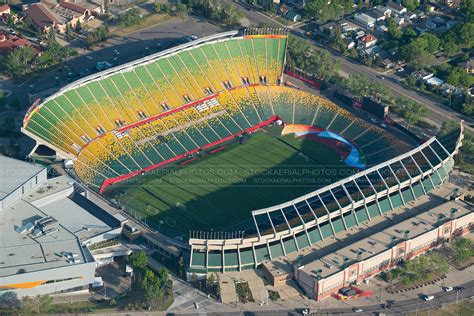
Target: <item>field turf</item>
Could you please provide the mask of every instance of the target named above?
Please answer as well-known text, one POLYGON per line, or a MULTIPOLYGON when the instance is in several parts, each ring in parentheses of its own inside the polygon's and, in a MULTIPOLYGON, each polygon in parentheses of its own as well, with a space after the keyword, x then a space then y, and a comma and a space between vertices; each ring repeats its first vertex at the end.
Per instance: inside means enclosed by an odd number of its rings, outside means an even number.
POLYGON ((151 225, 171 235, 185 235, 190 230, 210 230, 219 231, 242 230, 254 226, 250 211, 275 205, 292 199, 346 176, 353 171, 343 163, 336 152, 322 144, 298 139, 293 136, 280 136, 281 128, 273 126, 249 135, 246 144, 240 144, 238 139, 222 144, 223 150, 211 154, 210 151, 185 165, 175 164, 166 166, 149 173, 115 185, 104 193, 109 197, 117 199, 126 210, 145 220, 151 225))

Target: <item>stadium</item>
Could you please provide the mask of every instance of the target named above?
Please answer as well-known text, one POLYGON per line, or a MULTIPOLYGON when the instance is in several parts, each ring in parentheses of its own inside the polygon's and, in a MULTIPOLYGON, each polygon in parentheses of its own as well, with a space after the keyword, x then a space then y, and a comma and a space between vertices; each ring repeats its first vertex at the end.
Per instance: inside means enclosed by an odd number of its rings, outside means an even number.
POLYGON ((104 196, 157 231, 182 243, 190 272, 233 271, 256 268, 263 262, 297 251, 390 211, 428 193, 446 180, 462 140, 462 127, 438 140, 435 136, 421 145, 406 137, 399 137, 358 117, 324 98, 285 86, 283 80, 289 32, 282 29, 248 29, 242 32, 234 31, 208 36, 84 78, 66 86, 53 95, 32 105, 24 119, 22 131, 38 142, 55 150, 58 157, 73 161, 75 175, 88 189, 104 196))

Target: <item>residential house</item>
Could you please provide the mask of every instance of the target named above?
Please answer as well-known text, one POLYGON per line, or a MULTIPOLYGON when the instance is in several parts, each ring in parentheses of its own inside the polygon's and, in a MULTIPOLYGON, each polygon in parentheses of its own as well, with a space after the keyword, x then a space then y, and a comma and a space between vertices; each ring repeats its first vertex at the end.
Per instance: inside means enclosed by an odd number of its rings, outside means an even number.
POLYGON ((283 4, 279 7, 279 11, 281 15, 286 16, 286 14, 292 9, 287 5, 283 4))
POLYGON ((425 27, 430 30, 434 30, 439 26, 431 19, 429 19, 425 21, 425 27))
POLYGON ((354 20, 359 24, 366 28, 373 28, 375 25, 376 20, 373 17, 369 16, 364 13, 356 13, 354 16, 354 20))
POLYGON ((305 0, 286 0, 286 3, 298 9, 301 9, 305 7, 307 1, 305 0))
POLYGON ((41 49, 37 46, 25 38, 18 37, 14 35, 10 35, 0 34, 0 55, 7 55, 11 53, 14 49, 29 46, 33 48, 35 52, 36 56, 37 55, 41 54, 41 49))
POLYGON ((443 18, 437 15, 432 18, 433 22, 437 24, 438 26, 442 26, 446 24, 446 19, 443 18))
POLYGON ((341 26, 335 22, 330 22, 323 25, 321 25, 318 27, 320 35, 321 33, 322 35, 330 38, 335 36, 336 32, 336 30, 341 26))
POLYGON ((419 9, 418 9, 413 12, 417 15, 418 19, 424 19, 426 16, 425 12, 419 9))
POLYGON ((456 24, 457 26, 459 22, 456 20, 450 20, 446 22, 446 26, 449 30, 450 29, 456 26, 456 24))
POLYGON ((381 34, 386 34, 384 33, 388 31, 388 27, 385 25, 377 25, 376 28, 376 33, 381 34))
POLYGON ((355 40, 351 37, 347 37, 343 38, 343 39, 345 43, 346 49, 350 49, 354 48, 356 44, 355 40))
POLYGON ((446 95, 454 93, 457 90, 456 87, 453 86, 446 83, 445 83, 440 86, 440 90, 442 95, 446 95))
POLYGON ((383 13, 376 10, 370 10, 365 14, 373 18, 378 22, 384 21, 386 18, 386 17, 383 13))
POLYGON ((395 64, 390 58, 386 58, 381 61, 381 66, 387 69, 393 68, 395 65, 395 64))
POLYGON ((405 22, 405 21, 404 17, 396 16, 397 17, 393 17, 395 18, 393 19, 395 23, 399 26, 403 25, 405 22))
POLYGON ((361 37, 365 36, 366 33, 362 30, 360 30, 356 32, 355 37, 356 39, 360 39, 361 37))
POLYGON ((2 17, 6 17, 11 14, 11 12, 10 8, 8 4, 2 4, 4 5, 0 5, 0 16, 2 17))
POLYGON ((340 26, 343 34, 358 30, 359 28, 356 24, 349 22, 345 20, 339 22, 339 26, 340 26))
POLYGON ((471 74, 474 74, 474 58, 472 58, 464 62, 459 63, 458 66, 462 68, 466 71, 471 74))
POLYGON ((374 46, 377 42, 377 38, 373 35, 369 33, 369 34, 366 35, 362 37, 358 40, 358 47, 361 48, 368 48, 374 46))
POLYGON ((430 73, 424 70, 418 70, 420 71, 415 71, 411 73, 411 77, 412 76, 418 80, 426 81, 427 80, 433 77, 435 75, 432 73, 430 73))
POLYGON ((444 81, 436 77, 432 77, 430 78, 426 80, 425 79, 426 84, 430 85, 431 86, 436 86, 438 87, 444 84, 444 81))
POLYGON ((292 10, 291 10, 285 15, 286 19, 292 22, 297 22, 301 20, 301 15, 292 10))
POLYGON ((389 17, 391 16, 392 10, 384 6, 380 5, 379 6, 375 6, 374 9, 379 12, 383 14, 384 16, 389 17))
POLYGON ((404 16, 404 18, 409 20, 413 20, 417 18, 417 14, 413 12, 409 11, 408 11, 406 12, 405 12, 403 16, 404 16))
POLYGON ((400 15, 404 14, 407 10, 406 8, 399 4, 395 3, 391 1, 389 1, 385 6, 391 10, 392 12, 392 14, 400 15))
POLYGON ((362 55, 368 57, 373 57, 375 56, 383 50, 378 46, 376 45, 365 49, 362 49, 362 55))

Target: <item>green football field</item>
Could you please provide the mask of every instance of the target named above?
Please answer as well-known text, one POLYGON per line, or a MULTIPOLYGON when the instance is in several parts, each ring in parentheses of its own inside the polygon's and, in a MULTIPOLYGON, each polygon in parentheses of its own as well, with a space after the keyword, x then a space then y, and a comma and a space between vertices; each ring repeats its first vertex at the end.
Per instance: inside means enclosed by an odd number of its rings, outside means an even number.
POLYGON ((171 164, 146 174, 115 185, 105 192, 106 196, 117 199, 125 209, 145 220, 155 228, 159 226, 160 231, 175 235, 187 234, 191 230, 210 230, 219 231, 242 230, 254 225, 250 211, 275 205, 289 200, 333 182, 353 172, 352 168, 345 165, 336 152, 322 144, 289 136, 280 137, 281 128, 274 126, 249 135, 246 143, 242 144, 236 139, 220 145, 226 148, 216 153, 209 153, 212 149, 185 165, 171 164))

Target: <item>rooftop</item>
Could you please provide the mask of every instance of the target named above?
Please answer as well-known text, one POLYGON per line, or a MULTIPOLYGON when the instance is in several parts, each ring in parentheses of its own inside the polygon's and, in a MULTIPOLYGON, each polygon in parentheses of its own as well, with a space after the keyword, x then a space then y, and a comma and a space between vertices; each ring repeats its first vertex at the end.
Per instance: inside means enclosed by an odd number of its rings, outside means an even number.
MULTIPOLYGON (((60 176, 43 182, 16 202, 7 207, 0 214, 0 224, 2 232, 0 236, 0 277, 19 273, 20 269, 23 273, 88 262, 92 260, 87 251, 83 249, 82 244, 87 239, 111 230, 112 228, 75 202, 78 194, 74 192, 73 183, 68 176, 60 176), (72 255, 76 261, 72 262, 72 255)), ((30 164, 21 162, 20 166, 32 168, 30 164)))
POLYGON ((0 155, 0 200, 2 200, 11 193, 45 168, 37 166, 23 161, 18 160, 4 156, 0 155))
POLYGON ((438 206, 399 223, 335 251, 301 267, 307 273, 314 271, 321 271, 320 274, 323 278, 327 277, 342 270, 349 265, 357 261, 368 259, 386 250, 403 241, 406 233, 410 239, 411 239, 430 231, 439 226, 441 222, 449 220, 452 210, 454 218, 459 218, 473 211, 470 206, 460 201, 449 201, 438 206))

